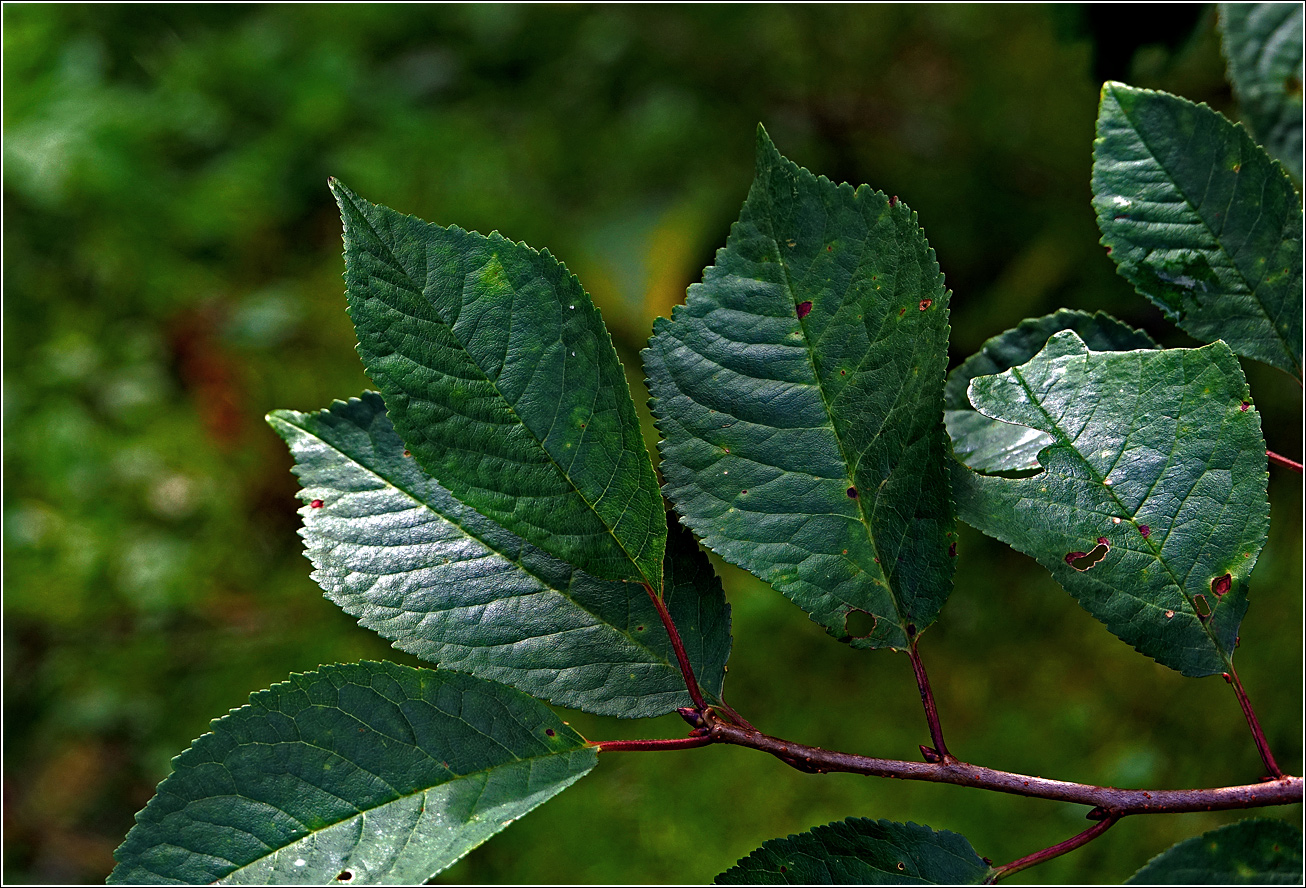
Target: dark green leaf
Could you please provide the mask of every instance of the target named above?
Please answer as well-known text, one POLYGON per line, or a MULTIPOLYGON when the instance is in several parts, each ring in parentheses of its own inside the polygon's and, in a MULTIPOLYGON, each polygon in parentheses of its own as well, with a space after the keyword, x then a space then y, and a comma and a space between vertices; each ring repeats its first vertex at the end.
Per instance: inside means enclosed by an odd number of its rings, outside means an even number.
POLYGON ((716 884, 980 884, 992 871, 962 835, 947 831, 936 831, 919 824, 851 818, 782 839, 772 839, 716 879, 716 884))
POLYGON ((1183 330, 1203 341, 1225 340, 1236 353, 1262 361, 1302 378, 1302 208, 1288 176, 1244 131, 1211 109, 1168 94, 1108 82, 1103 88, 1094 147, 1093 202, 1106 245, 1121 274, 1183 330))
POLYGON ((976 377, 996 374, 1026 362, 1041 350, 1050 336, 1063 330, 1074 330, 1092 351, 1121 351, 1156 347, 1155 342, 1145 333, 1128 326, 1101 311, 1091 315, 1084 312, 1062 309, 1050 315, 1022 321, 1018 326, 986 341, 982 348, 950 373, 945 388, 945 423, 952 440, 954 455, 970 468, 986 473, 1037 469, 1037 452, 1052 442, 1050 435, 1022 426, 995 421, 973 409, 966 394, 970 381, 976 377))
POLYGON ((1053 335, 1044 350, 1025 365, 972 381, 969 398, 984 415, 1046 432, 1055 440, 1038 455, 1044 471, 1030 478, 1014 479, 978 475, 955 461, 953 481, 961 519, 1036 559, 1110 631, 1145 654, 1186 675, 1199 676, 1227 671, 1246 604, 1248 578, 1267 536, 1266 455, 1259 421, 1237 359, 1223 342, 1195 349, 1090 352, 1073 331, 1053 335))
POLYGON ((1299 3, 1220 3, 1219 13, 1224 53, 1229 62, 1229 74, 1241 113, 1253 133, 1265 148, 1300 179, 1302 175, 1303 125, 1303 6, 1299 3))
POLYGON ((119 861, 110 883, 277 883, 322 884, 421 883, 587 773, 596 763, 596 751, 541 703, 506 687, 457 673, 410 668, 391 663, 365 663, 327 666, 251 695, 249 704, 212 723, 212 729, 173 761, 174 767, 115 855, 119 861))
MULTIPOLYGON (((442 666, 501 682, 551 702, 605 715, 640 717, 660 715, 690 703, 670 641, 642 585, 595 578, 546 554, 453 498, 408 457, 378 394, 371 392, 313 414, 277 410, 268 420, 290 446, 302 485, 304 536, 316 579, 335 603, 402 649, 442 666)), ((719 697, 730 647, 729 608, 710 565, 688 533, 677 526, 667 547, 665 602, 681 634, 702 688, 719 697)))
POLYGON ((666 493, 705 545, 772 584, 838 637, 861 647, 901 647, 934 619, 951 589, 954 520, 947 480, 945 436, 941 421, 949 294, 914 212, 868 187, 835 186, 783 158, 759 129, 757 176, 726 246, 670 320, 659 319, 644 358, 662 447, 666 493))
POLYGON ((1250 819, 1219 828, 1179 843, 1154 858, 1127 881, 1131 884, 1270 884, 1301 885, 1303 881, 1303 836, 1300 829, 1284 820, 1250 819))
POLYGON ((663 504, 623 371, 601 317, 574 277, 551 255, 505 239, 436 226, 363 200, 334 179, 331 184, 344 220, 348 301, 365 367, 385 398, 392 422, 420 465, 455 497, 550 554, 604 579, 644 581, 660 592, 665 529, 663 504))

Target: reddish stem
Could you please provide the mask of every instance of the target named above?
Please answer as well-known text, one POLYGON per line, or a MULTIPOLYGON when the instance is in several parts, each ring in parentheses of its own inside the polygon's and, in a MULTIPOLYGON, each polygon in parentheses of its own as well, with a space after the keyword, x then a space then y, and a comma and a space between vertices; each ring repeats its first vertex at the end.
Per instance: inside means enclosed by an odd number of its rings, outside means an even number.
POLYGON ((657 595, 649 584, 645 583, 643 587, 655 607, 668 634, 689 694, 697 709, 701 712, 706 711, 707 705, 695 677, 682 641, 671 617, 661 597, 657 595))
POLYGON ((597 747, 599 752, 626 751, 661 751, 694 748, 710 745, 715 741, 709 736, 705 734, 685 738, 663 739, 651 739, 620 741, 594 741, 589 745, 597 747))
POLYGON ((1303 795, 1303 778, 1287 776, 1269 782, 1207 789, 1173 790, 1122 789, 1061 781, 1001 771, 954 760, 937 763, 891 760, 820 749, 750 731, 719 720, 709 719, 709 736, 716 741, 755 749, 771 754, 795 768, 809 772, 839 772, 967 786, 1029 797, 1071 802, 1101 808, 1121 815, 1137 813, 1170 813, 1251 808, 1301 802, 1303 795))
POLYGON ((1117 814, 1109 814, 1106 818, 1083 832, 1067 840, 996 868, 987 882, 992 883, 1022 870, 1041 863, 1081 847, 1101 835, 1118 821, 1121 815, 1117 814))
POLYGON ((1277 779, 1282 779, 1284 774, 1275 760, 1269 747, 1267 739, 1252 708, 1250 701, 1232 664, 1229 663, 1229 672, 1224 675, 1233 687, 1238 700, 1252 733, 1255 744, 1265 766, 1270 774, 1277 779))
POLYGON ((930 683, 917 649, 919 637, 912 641, 908 651, 925 712, 934 748, 943 761, 954 760, 947 749, 930 683))
POLYGON ((1267 456, 1270 462, 1288 469, 1298 474, 1302 474, 1304 468, 1302 463, 1291 460, 1272 451, 1267 451, 1267 456))

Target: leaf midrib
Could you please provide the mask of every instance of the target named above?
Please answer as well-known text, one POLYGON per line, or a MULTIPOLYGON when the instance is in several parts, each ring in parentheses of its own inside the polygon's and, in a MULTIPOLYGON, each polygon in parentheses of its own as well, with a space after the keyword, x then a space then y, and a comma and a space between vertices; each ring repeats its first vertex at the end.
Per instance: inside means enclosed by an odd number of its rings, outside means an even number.
MULTIPOLYGON (((634 567, 644 583, 652 587, 652 582, 638 562, 615 533, 615 524, 611 527, 576 484, 568 472, 564 470, 531 427, 524 422, 516 410, 474 356, 454 333, 452 326, 437 315, 435 321, 449 331, 449 335, 459 344, 463 354, 467 355, 469 361, 495 393, 508 411, 521 427, 527 430, 554 467, 612 538, 620 550, 634 567)), ((413 275, 394 253, 360 208, 354 205, 355 212, 360 217, 374 237, 407 280, 413 293, 420 298, 425 298, 425 287, 417 288, 413 275)), ((631 508, 631 500, 626 500, 620 518, 614 523, 619 524, 631 508)), ((404 357, 428 370, 439 373, 439 369, 429 367, 404 354, 404 357)), ((608 484, 611 485, 613 478, 609 478, 608 484)), ((427 227, 432 224, 423 222, 427 227)), ((467 286, 464 282, 464 293, 467 286)), ((388 303, 382 303, 392 308, 388 303)), ((628 390, 625 394, 630 397, 628 390)), ((512 243, 505 238, 505 242, 512 243)))
MULTIPOLYGON (((236 867, 229 872, 219 876, 218 880, 225 879, 256 865, 263 860, 289 848, 296 844, 327 830, 341 825, 371 812, 434 790, 438 788, 453 785, 461 781, 489 774, 495 770, 521 763, 532 763, 544 760, 554 756, 563 755, 569 755, 576 752, 583 751, 591 747, 582 745, 570 749, 545 753, 540 755, 524 757, 514 756, 514 760, 496 765, 492 765, 466 774, 455 775, 452 779, 419 789, 413 792, 400 794, 379 804, 365 809, 359 808, 354 813, 314 830, 306 830, 304 835, 298 837, 278 848, 273 848, 269 852, 236 867)), ((336 755, 340 755, 339 751, 332 750, 300 740, 307 745, 336 755)), ((345 759, 368 775, 373 773, 352 760, 345 759)), ((580 774, 574 775, 577 779, 593 769, 593 765, 580 774)), ((461 825, 467 825, 471 819, 460 821, 461 825)), ((411 831, 405 840, 405 847, 411 836, 411 831)), ((488 779, 481 789, 483 795, 488 779)), ((287 814, 283 809, 277 808, 280 813, 287 814)), ((463 724, 472 727, 469 723, 464 721, 463 724)), ((234 794, 241 799, 247 797, 234 794)), ((191 853, 196 853, 189 849, 184 849, 191 853)), ((475 804, 471 808, 475 810, 475 804)), ((519 798, 513 801, 520 801, 519 798)), ((498 745, 503 746, 500 742, 498 745)), ((487 738, 493 740, 495 738, 487 738)))
MULTIPOLYGON (((1210 222, 1181 186, 1172 170, 1163 163, 1130 113, 1119 100, 1113 89, 1113 99, 1122 116, 1128 121, 1135 136, 1161 170, 1166 174, 1169 184, 1201 222, 1203 227, 1215 243, 1219 251, 1228 260, 1228 267, 1232 268, 1279 341, 1286 355, 1293 361, 1291 344, 1279 329, 1259 294, 1264 278, 1253 287, 1220 238, 1211 226, 1210 222)), ((1268 267, 1271 257, 1266 257, 1268 267)), ((1258 210, 1257 223, 1261 215, 1258 210)))
MULTIPOLYGON (((1131 521, 1135 521, 1138 515, 1124 505, 1110 485, 1105 484, 1105 478, 1100 476, 1090 462, 1082 456, 1077 446, 1066 436, 1058 422, 1044 409, 1043 402, 1028 383, 1020 367, 1010 368, 1013 375, 1020 383, 1030 401, 1039 411, 1054 430, 1057 442, 1064 445, 1088 471, 1096 484, 1105 491, 1122 513, 1129 516, 1131 521)), ((1187 602, 1195 615, 1197 615, 1195 604, 1184 582, 1179 580, 1168 561, 1163 558, 1150 538, 1145 538, 1144 542, 1154 553, 1154 560, 1160 564, 1187 602)), ((1213 619, 1202 620, 1199 615, 1198 621, 1217 654, 1228 665, 1230 660, 1210 629, 1213 619)), ((1086 363, 1090 355, 1067 355, 1054 360, 1080 359, 1086 363)), ((1130 595, 1136 600, 1151 604, 1138 596, 1130 595)), ((1115 455, 1118 461, 1123 451, 1115 455)), ((1167 528, 1167 538, 1171 529, 1167 528)), ((1172 451, 1168 456, 1174 456, 1172 451)))
MULTIPOLYGON (((656 651, 580 603, 566 590, 559 589, 517 559, 507 554, 457 520, 445 515, 406 487, 392 481, 365 463, 303 426, 278 417, 282 421, 326 446, 388 487, 408 498, 418 506, 452 525, 496 555, 518 568, 540 584, 541 588, 559 595, 578 609, 594 618, 598 624, 609 627, 638 649, 646 651, 653 656, 653 664, 676 668, 669 659, 664 658, 656 651)), ((595 577, 602 582, 619 582, 595 577)), ((527 541, 518 537, 524 545, 532 545, 527 541)), ((569 564, 573 572, 579 569, 569 564)), ((547 557, 554 558, 554 556, 544 553, 547 557)))
MULTIPOLYGON (((816 368, 814 347, 802 318, 798 318, 799 328, 803 334, 804 352, 819 394, 829 427, 839 450, 840 458, 847 470, 851 470, 852 463, 849 459, 845 445, 833 420, 832 406, 823 381, 816 368)), ((896 615, 898 627, 906 634, 906 626, 898 593, 884 568, 880 550, 874 534, 871 529, 862 499, 862 492, 859 488, 856 501, 859 519, 876 559, 877 568, 883 579, 896 615)), ((768 239, 772 246, 782 272, 785 288, 795 309, 798 303, 797 292, 788 263, 775 233, 773 206, 770 191, 765 190, 768 212, 765 217, 769 230, 768 239)), ((856 488, 856 479, 846 474, 846 479, 852 487, 856 488)), ((865 566, 857 565, 864 572, 865 566)), ((878 502, 878 490, 875 496, 878 502)))

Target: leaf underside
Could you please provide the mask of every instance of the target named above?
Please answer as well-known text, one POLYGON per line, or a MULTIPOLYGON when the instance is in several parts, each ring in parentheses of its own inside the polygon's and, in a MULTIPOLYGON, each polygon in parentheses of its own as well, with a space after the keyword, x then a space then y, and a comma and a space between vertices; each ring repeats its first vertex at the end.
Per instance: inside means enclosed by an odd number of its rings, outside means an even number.
POLYGON ((1218 8, 1223 51, 1228 61, 1230 78, 1241 114, 1260 143, 1301 180, 1302 174, 1303 126, 1303 6, 1299 3, 1221 3, 1218 8))
POLYGON ((1253 142, 1247 132, 1208 107, 1164 93, 1108 83, 1103 86, 1094 148, 1093 201, 1103 239, 1120 273, 1182 329, 1201 341, 1225 340, 1236 353, 1268 363, 1302 379, 1302 212, 1300 200, 1284 170, 1253 142))
POLYGON ((954 518, 949 492, 941 411, 948 328, 948 291, 914 212, 868 187, 837 186, 784 159, 759 129, 757 176, 725 246, 670 319, 658 319, 644 359, 661 445, 665 493, 706 546, 775 586, 839 638, 859 647, 903 647, 934 619, 951 589, 954 518))
POLYGON ((392 422, 419 464, 454 496, 542 550, 604 579, 644 581, 660 592, 665 529, 663 504, 623 371, 597 309, 573 276, 551 255, 501 237, 436 226, 363 200, 334 179, 331 184, 344 221, 347 294, 365 368, 383 394, 392 422))
POLYGON ((963 836, 947 831, 936 831, 922 825, 860 818, 850 818, 782 839, 769 840, 715 880, 717 884, 980 884, 992 871, 963 836))
POLYGON ((110 883, 340 884, 421 883, 594 768, 597 752, 541 703, 506 687, 457 673, 419 669, 386 662, 324 666, 252 695, 249 704, 212 723, 212 729, 173 761, 174 771, 160 786, 120 848, 110 883))
MULTIPOLYGON (((550 702, 599 714, 634 718, 660 715, 690 704, 670 641, 645 590, 638 584, 598 579, 548 555, 453 498, 408 455, 387 416, 380 394, 371 392, 316 413, 276 411, 268 420, 291 447, 301 485, 306 553, 315 565, 314 577, 332 601, 401 649, 441 666, 501 682, 550 702)), ((705 693, 719 697, 730 646, 730 611, 710 564, 686 531, 676 526, 667 547, 665 603, 675 621, 705 693)))
POLYGON ((1153 859, 1128 880, 1126 884, 1272 884, 1301 885, 1303 881, 1303 835, 1298 827, 1285 821, 1268 819, 1248 819, 1219 828, 1176 844, 1153 859))
POLYGON ((1039 453, 1040 474, 1018 479, 980 475, 953 461, 953 486, 962 520, 1038 560, 1084 607, 1123 640, 1164 665, 1194 677, 1228 670, 1240 622, 1247 608, 1247 580, 1268 534, 1267 462, 1259 419, 1237 360, 1224 342, 1197 349, 1090 352, 1073 331, 1053 335, 1042 352, 1024 365, 970 382, 969 399, 983 415, 1046 432, 1055 440, 1039 453))
POLYGON ((1040 351, 1052 335, 1063 330, 1074 330, 1092 351, 1120 351, 1157 348, 1151 337, 1102 312, 1091 314, 1062 308, 1051 315, 1023 320, 1018 326, 987 340, 978 352, 950 372, 945 388, 945 423, 952 441, 954 456, 972 469, 986 473, 1036 470, 1038 452, 1054 440, 1048 434, 1022 426, 996 421, 973 409, 965 393, 972 378, 996 374, 1024 363, 1040 351))

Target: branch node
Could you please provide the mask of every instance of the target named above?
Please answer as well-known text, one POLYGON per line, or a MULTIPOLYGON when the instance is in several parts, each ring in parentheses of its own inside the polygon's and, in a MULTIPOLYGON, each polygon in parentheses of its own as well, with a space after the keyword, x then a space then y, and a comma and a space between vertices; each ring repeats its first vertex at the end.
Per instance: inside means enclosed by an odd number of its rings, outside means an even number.
POLYGON ((937 764, 942 762, 943 758, 936 749, 926 745, 920 744, 919 748, 925 761, 932 764, 937 764))

